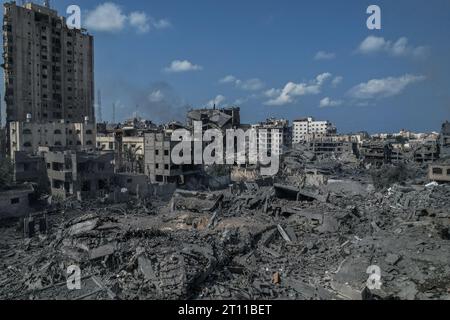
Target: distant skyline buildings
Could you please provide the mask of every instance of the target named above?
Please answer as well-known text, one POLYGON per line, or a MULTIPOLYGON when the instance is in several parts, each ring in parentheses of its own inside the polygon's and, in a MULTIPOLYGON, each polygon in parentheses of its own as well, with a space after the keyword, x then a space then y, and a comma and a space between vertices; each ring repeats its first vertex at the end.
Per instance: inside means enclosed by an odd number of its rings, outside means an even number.
POLYGON ((139 104, 137 115, 159 123, 175 120, 184 120, 184 115, 189 108, 200 108, 215 104, 219 107, 237 106, 241 108, 242 123, 257 123, 271 117, 292 120, 305 117, 330 120, 343 133, 366 131, 370 133, 385 132, 393 133, 405 129, 418 132, 438 131, 444 121, 450 119, 450 61, 450 2, 443 0, 436 0, 431 3, 424 3, 418 0, 378 1, 383 17, 383 30, 368 30, 366 24, 368 4, 355 0, 338 3, 326 0, 310 1, 259 1, 257 11, 254 4, 234 0, 213 2, 200 0, 190 4, 175 0, 151 3, 139 0, 129 1, 78 1, 61 0, 50 4, 63 16, 68 5, 75 4, 81 8, 83 25, 96 38, 95 55, 95 83, 102 91, 102 119, 122 121, 133 116, 139 104))

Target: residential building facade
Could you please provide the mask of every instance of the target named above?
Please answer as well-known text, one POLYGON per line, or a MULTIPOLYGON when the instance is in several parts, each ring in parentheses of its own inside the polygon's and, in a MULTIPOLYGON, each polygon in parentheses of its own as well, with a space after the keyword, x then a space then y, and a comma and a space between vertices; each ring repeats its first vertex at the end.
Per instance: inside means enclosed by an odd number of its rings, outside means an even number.
POLYGON ((150 179, 151 183, 173 183, 184 184, 187 176, 195 175, 200 172, 200 167, 193 164, 178 165, 173 163, 171 155, 173 149, 178 142, 171 141, 171 136, 165 132, 158 133, 145 133, 145 173, 150 179))
POLYGON ((52 195, 61 199, 65 199, 71 197, 76 197, 81 200, 83 199, 100 197, 105 195, 112 191, 114 179, 114 166, 113 162, 114 158, 113 152, 104 154, 83 152, 69 151, 50 150, 44 154, 47 168, 47 175, 49 180, 52 195))
POLYGON ((333 124, 328 121, 317 121, 313 118, 309 117, 310 118, 299 119, 294 121, 293 124, 292 143, 296 144, 308 141, 310 139, 318 138, 334 134, 336 134, 337 131, 333 124))
POLYGON ((13 1, 4 3, 4 19, 3 23, 4 55, 5 96, 7 115, 7 123, 15 121, 27 121, 27 115, 32 115, 32 121, 37 123, 62 120, 72 122, 83 122, 86 116, 94 122, 95 118, 94 107, 94 75, 93 37, 83 30, 73 29, 68 28, 64 17, 58 16, 58 13, 47 6, 42 6, 32 3, 27 3, 22 6, 13 1))
POLYGON ((289 125, 289 121, 282 119, 267 119, 266 121, 255 125, 252 125, 252 129, 257 130, 257 141, 258 151, 265 151, 270 152, 275 151, 279 155, 283 154, 285 150, 291 146, 292 138, 292 130, 289 125))
POLYGON ((40 147, 52 147, 65 148, 70 150, 85 151, 94 151, 96 146, 96 128, 95 124, 87 121, 82 123, 67 123, 62 121, 58 122, 37 123, 31 122, 11 122, 9 128, 10 144, 9 149, 12 160, 16 152, 25 152, 31 154, 36 154, 40 147))

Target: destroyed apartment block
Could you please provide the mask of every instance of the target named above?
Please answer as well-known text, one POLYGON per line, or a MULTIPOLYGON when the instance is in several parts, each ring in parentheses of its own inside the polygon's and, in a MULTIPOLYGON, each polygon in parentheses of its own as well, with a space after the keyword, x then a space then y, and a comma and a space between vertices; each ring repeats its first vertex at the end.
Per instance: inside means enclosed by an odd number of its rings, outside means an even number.
POLYGON ((417 134, 403 130, 398 134, 380 134, 371 136, 367 133, 339 135, 333 123, 308 117, 295 120, 269 119, 262 123, 243 125, 238 107, 189 110, 186 125, 175 121, 160 125, 136 116, 122 123, 95 123, 93 37, 85 30, 69 29, 54 9, 31 3, 19 5, 12 1, 5 3, 4 23, 6 128, 0 131, 0 300, 259 300, 450 300, 450 168, 448 160, 450 123, 444 123, 441 133, 417 134), (264 178, 257 164, 213 165, 175 164, 172 157, 176 143, 171 141, 171 134, 178 129, 192 130, 197 122, 203 122, 202 130, 255 129, 269 132, 257 140, 259 150, 279 145, 280 160, 278 174, 264 178), (81 290, 68 290, 68 271, 76 265, 81 271, 81 290), (42 49, 40 54, 26 55, 28 46, 42 49), (380 276, 380 286, 372 287, 373 275, 380 276), (53 58, 44 53, 49 46, 56 54, 53 58), (43 67, 37 75, 36 66, 43 67))
POLYGON ((189 111, 187 115, 187 127, 193 127, 195 121, 203 122, 203 130, 205 131, 209 129, 219 129, 221 130, 237 128, 241 126, 240 117, 240 108, 232 107, 228 108, 216 109, 215 107, 212 109, 197 109, 189 111))
POLYGON ((320 157, 324 155, 331 156, 329 155, 340 156, 346 155, 355 157, 358 155, 358 151, 357 144, 354 142, 342 141, 335 139, 331 137, 326 137, 324 138, 316 138, 312 139, 307 143, 309 151, 320 157))
POLYGON ((162 132, 158 133, 145 133, 145 145, 144 149, 145 153, 145 173, 150 179, 151 183, 168 183, 185 184, 189 178, 195 176, 201 172, 200 166, 191 164, 179 165, 173 163, 171 154, 173 149, 177 142, 171 141, 171 136, 166 133, 168 132, 162 132))
MULTIPOLYGON (((301 300, 360 299, 449 299, 447 265, 450 260, 449 207, 450 189, 448 184, 425 186, 408 179, 402 187, 394 183, 375 192, 370 171, 356 163, 344 161, 330 155, 319 159, 313 154, 295 149, 283 155, 280 173, 266 181, 255 175, 240 173, 241 180, 218 191, 194 191, 180 184, 179 189, 158 193, 155 188, 177 184, 154 185, 147 175, 124 173, 113 174, 113 153, 90 155, 85 153, 49 151, 45 158, 50 167, 49 177, 55 178, 67 171, 77 177, 67 190, 76 192, 85 177, 81 172, 93 179, 98 178, 99 164, 108 162, 112 169, 104 168, 114 185, 125 189, 134 194, 122 203, 82 201, 79 209, 66 208, 63 215, 58 213, 32 216, 24 219, 25 245, 23 239, 13 236, 18 231, 3 224, 0 250, 4 259, 0 265, 0 297, 7 299, 99 299, 104 300, 121 299, 296 299, 301 300), (75 263, 83 269, 82 291, 72 292, 64 289, 66 268, 75 263), (368 268, 375 264, 381 268, 383 285, 380 290, 367 288, 368 268)), ((171 144, 163 134, 146 134, 146 155, 149 150, 155 159, 158 148, 159 161, 164 161, 165 150, 171 152, 171 144)), ((182 171, 158 173, 154 174, 178 176, 182 171)), ((427 172, 417 171, 425 179, 427 172)))
POLYGON ((392 152, 392 145, 382 142, 376 141, 371 142, 363 142, 361 149, 361 155, 366 163, 373 165, 378 166, 391 162, 392 152))
POLYGON ((47 175, 50 182, 52 196, 61 199, 72 197, 79 199, 102 197, 112 191, 112 185, 114 177, 114 163, 113 165, 114 156, 112 153, 104 154, 68 151, 50 150, 44 154, 47 168, 47 175))

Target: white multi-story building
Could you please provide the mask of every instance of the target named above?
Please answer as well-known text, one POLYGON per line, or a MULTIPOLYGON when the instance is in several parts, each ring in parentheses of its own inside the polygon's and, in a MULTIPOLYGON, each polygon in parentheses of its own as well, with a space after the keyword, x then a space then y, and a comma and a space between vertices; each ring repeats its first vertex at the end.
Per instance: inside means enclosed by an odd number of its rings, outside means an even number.
POLYGON ((297 144, 303 142, 308 141, 308 139, 322 137, 336 133, 336 129, 333 124, 328 121, 316 121, 311 117, 309 118, 301 119, 293 121, 293 126, 292 143, 297 144))
POLYGON ((289 121, 281 119, 282 120, 274 119, 269 119, 265 121, 267 122, 260 123, 252 126, 252 129, 257 129, 257 140, 258 150, 266 150, 270 152, 275 151, 277 155, 281 155, 287 147, 289 147, 291 143, 291 134, 292 132, 289 126, 289 121))

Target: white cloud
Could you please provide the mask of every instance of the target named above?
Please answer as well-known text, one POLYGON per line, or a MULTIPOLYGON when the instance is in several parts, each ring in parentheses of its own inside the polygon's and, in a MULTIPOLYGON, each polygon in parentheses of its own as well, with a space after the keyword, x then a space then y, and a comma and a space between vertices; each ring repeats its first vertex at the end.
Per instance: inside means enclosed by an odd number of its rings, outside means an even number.
POLYGON ((144 12, 132 12, 129 16, 129 21, 130 25, 136 28, 139 33, 145 33, 149 32, 152 28, 157 29, 163 29, 171 27, 170 21, 166 19, 157 20, 149 16, 144 12))
POLYGON ((122 7, 112 2, 107 2, 97 6, 94 10, 88 12, 86 16, 85 23, 86 28, 94 31, 105 32, 116 32, 124 30, 127 25, 128 25, 136 29, 138 33, 148 33, 152 28, 157 29, 162 29, 170 27, 171 25, 170 21, 166 19, 157 20, 153 18, 146 13, 137 11, 132 12, 128 15, 122 11, 122 7))
POLYGON ((320 108, 330 107, 334 107, 342 105, 343 102, 340 100, 333 100, 328 97, 326 97, 320 101, 320 108))
POLYGON ((353 98, 358 99, 375 99, 391 97, 402 93, 405 88, 409 85, 425 80, 425 76, 416 76, 407 74, 400 77, 390 77, 382 79, 373 79, 365 83, 362 83, 354 87, 349 91, 349 95, 353 98))
POLYGON ((229 75, 219 80, 219 82, 223 84, 230 83, 235 83, 237 80, 237 78, 232 75, 229 75))
POLYGON ((174 60, 176 61, 172 61, 171 65, 165 69, 166 72, 173 73, 177 73, 193 71, 199 71, 203 69, 203 67, 198 65, 196 65, 187 60, 182 60, 184 61, 178 60, 174 60))
POLYGON ((322 51, 318 51, 320 52, 317 52, 314 58, 314 60, 330 60, 335 59, 336 55, 335 53, 328 52, 322 51))
POLYGON ((239 83, 238 86, 239 87, 244 90, 249 91, 255 91, 260 90, 264 87, 264 83, 259 79, 258 78, 254 78, 252 79, 246 80, 239 83))
POLYGON ((316 81, 319 86, 323 85, 323 83, 332 77, 332 74, 330 73, 325 73, 321 74, 316 77, 316 81))
POLYGON ((244 104, 248 101, 248 98, 239 98, 235 100, 234 105, 239 106, 243 105, 244 104))
POLYGON ((234 84, 236 87, 246 91, 257 91, 263 89, 265 85, 260 79, 256 78, 254 78, 246 80, 241 80, 232 75, 229 75, 219 80, 219 83, 226 84, 234 84))
POLYGON ((394 42, 386 40, 383 37, 369 36, 358 46, 357 52, 364 54, 386 53, 396 57, 405 57, 407 56, 415 58, 422 58, 427 56, 429 52, 429 48, 425 46, 420 46, 416 47, 409 45, 409 41, 406 37, 402 37, 394 42))
POLYGON ((94 10, 88 12, 85 19, 85 24, 87 28, 94 31, 109 32, 115 32, 120 31, 124 28, 126 23, 127 17, 122 11, 121 7, 115 4, 110 2, 106 2, 97 6, 94 10))
POLYGON ((217 95, 216 97, 208 102, 207 105, 209 108, 213 108, 214 106, 218 108, 219 107, 220 107, 222 103, 226 101, 226 98, 222 95, 217 95))
POLYGON ((271 89, 265 92, 266 97, 272 98, 263 104, 270 106, 281 106, 295 102, 295 98, 306 95, 316 95, 321 92, 321 88, 326 81, 333 76, 329 73, 324 73, 319 75, 313 80, 307 83, 301 83, 297 84, 292 82, 287 83, 283 89, 271 89))
POLYGON ((156 90, 151 93, 150 93, 149 97, 149 101, 152 102, 159 102, 163 101, 165 97, 162 91, 160 90, 156 90))
POLYGON ((334 88, 335 88, 341 84, 344 78, 342 76, 338 76, 334 78, 331 83, 334 88))
POLYGON ((152 20, 152 24, 154 28, 159 29, 163 29, 168 28, 172 26, 171 22, 167 19, 162 19, 158 20, 150 19, 152 20))
POLYGON ((142 12, 131 12, 129 16, 129 21, 130 25, 136 28, 141 33, 145 33, 149 31, 150 30, 150 26, 149 19, 146 13, 142 12))

